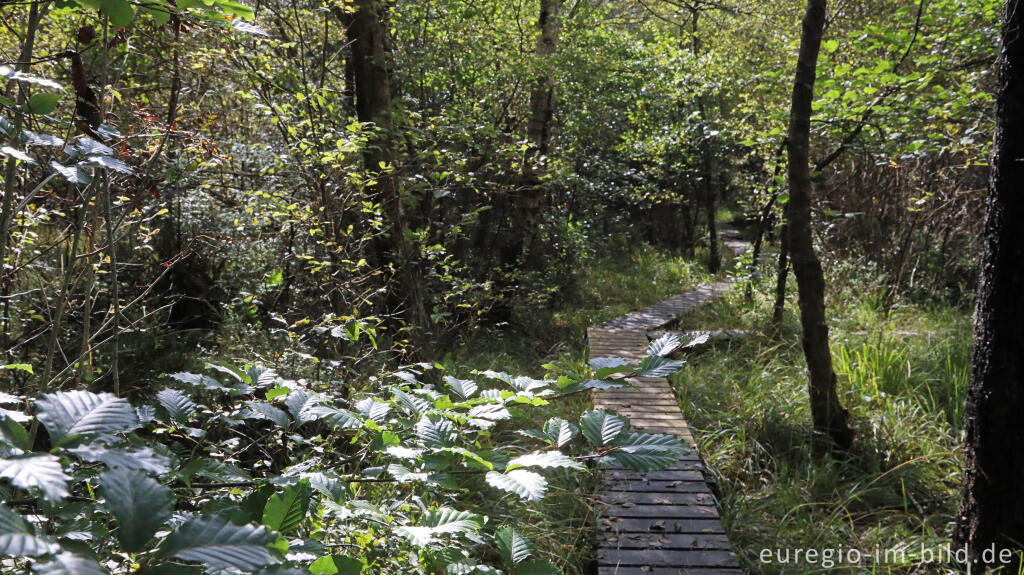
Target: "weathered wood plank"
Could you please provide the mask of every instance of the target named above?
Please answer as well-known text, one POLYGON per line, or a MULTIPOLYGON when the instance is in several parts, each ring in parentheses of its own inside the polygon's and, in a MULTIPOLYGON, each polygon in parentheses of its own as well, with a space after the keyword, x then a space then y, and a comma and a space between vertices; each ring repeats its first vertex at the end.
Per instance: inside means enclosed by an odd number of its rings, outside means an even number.
POLYGON ((604 492, 600 494, 600 501, 609 504, 621 504, 625 503, 659 505, 715 505, 715 497, 709 493, 635 492, 604 492))
POLYGON ((715 505, 704 505, 682 504, 678 505, 668 504, 640 504, 627 503, 610 506, 601 512, 603 517, 628 517, 669 519, 684 518, 718 518, 718 511, 715 505))
POLYGON ((652 480, 675 481, 700 481, 704 479, 703 474, 698 471, 686 470, 668 470, 641 472, 618 470, 611 470, 604 473, 605 478, 612 481, 625 480, 652 480))
POLYGON ((605 533, 600 535, 599 543, 602 547, 620 549, 683 549, 706 550, 730 550, 730 545, 726 534, 687 534, 646 532, 644 533, 605 533))
POLYGON ((710 488, 704 480, 693 481, 639 480, 635 479, 629 480, 611 481, 606 479, 601 482, 602 488, 607 491, 644 492, 648 491, 686 493, 701 492, 711 492, 710 488))
POLYGON ((729 551, 679 550, 649 549, 644 550, 622 549, 598 549, 598 565, 670 566, 715 567, 739 567, 739 562, 736 556, 729 551))
POLYGON ((688 518, 670 519, 628 518, 612 517, 612 518, 599 518, 599 526, 602 531, 623 533, 630 532, 688 533, 692 534, 711 533, 724 533, 724 527, 719 519, 692 519, 688 518))
POLYGON ((598 568, 598 575, 746 575, 742 570, 727 568, 701 568, 679 567, 662 567, 602 566, 598 568))

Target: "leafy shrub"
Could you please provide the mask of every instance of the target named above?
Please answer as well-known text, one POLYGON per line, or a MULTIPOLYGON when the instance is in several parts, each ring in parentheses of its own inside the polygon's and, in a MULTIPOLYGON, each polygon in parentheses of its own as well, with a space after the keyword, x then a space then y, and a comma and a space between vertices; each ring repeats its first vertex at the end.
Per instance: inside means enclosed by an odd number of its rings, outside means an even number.
MULTIPOLYGON (((574 422, 554 417, 537 429, 517 429, 530 448, 495 441, 497 428, 529 419, 513 416, 574 393, 628 384, 608 379, 613 374, 660 376, 677 370, 682 363, 665 358, 679 343, 668 337, 650 348, 651 355, 635 366, 614 358, 597 358, 592 373, 565 372, 549 379, 518 377, 495 371, 473 372, 473 380, 454 377, 437 364, 413 364, 374 381, 374 393, 351 399, 329 386, 282 378, 271 368, 208 364, 206 373, 176 373, 167 377, 175 384, 155 393, 155 403, 135 406, 115 395, 78 390, 49 393, 33 401, 35 417, 7 409, 0 412, 0 475, 5 503, 0 506, 0 552, 5 572, 185 574, 199 573, 334 574, 427 572, 542 574, 561 572, 553 565, 534 556, 532 544, 510 526, 490 526, 487 517, 458 508, 460 496, 470 486, 517 497, 525 504, 544 498, 548 483, 545 475, 559 469, 584 471, 588 462, 644 470, 666 467, 688 450, 676 437, 633 432, 626 417, 591 409, 574 422)), ((22 398, 5 393, 0 404, 22 403, 22 398)))

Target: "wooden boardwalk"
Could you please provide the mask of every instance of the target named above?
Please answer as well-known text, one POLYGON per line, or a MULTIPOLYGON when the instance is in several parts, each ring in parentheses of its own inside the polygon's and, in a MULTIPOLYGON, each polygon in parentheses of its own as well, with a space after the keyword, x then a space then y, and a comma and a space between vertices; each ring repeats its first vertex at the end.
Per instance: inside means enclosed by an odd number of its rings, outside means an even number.
MULTIPOLYGON (((604 472, 600 481, 600 500, 608 506, 599 520, 598 553, 598 575, 743 575, 720 520, 718 504, 706 480, 704 465, 696 451, 692 431, 682 416, 672 388, 665 378, 637 378, 629 380, 635 387, 594 392, 595 408, 611 410, 628 417, 635 428, 642 431, 675 434, 695 449, 666 470, 644 473, 614 468, 604 472)), ((654 305, 588 329, 590 357, 617 357, 637 361, 645 356, 648 343, 647 332, 661 327, 728 289, 729 282, 718 282, 702 286, 654 305)), ((748 248, 734 229, 724 228, 722 238, 727 247, 738 254, 748 248)))

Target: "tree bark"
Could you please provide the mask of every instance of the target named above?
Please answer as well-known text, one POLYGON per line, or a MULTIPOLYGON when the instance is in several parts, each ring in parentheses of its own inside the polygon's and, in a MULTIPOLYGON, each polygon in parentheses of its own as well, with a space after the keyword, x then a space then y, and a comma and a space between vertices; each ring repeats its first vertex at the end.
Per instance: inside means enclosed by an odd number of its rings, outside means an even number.
POLYGON ((417 250, 406 237, 407 224, 401 195, 394 173, 395 145, 391 82, 388 60, 388 28, 384 3, 379 0, 357 0, 353 3, 357 9, 348 23, 348 35, 351 40, 352 72, 354 84, 356 114, 359 122, 373 123, 378 133, 363 152, 365 170, 378 173, 371 191, 381 203, 387 222, 387 235, 376 238, 375 247, 380 265, 394 264, 396 271, 396 284, 388 289, 386 305, 389 316, 403 318, 407 324, 423 328, 429 325, 426 308, 421 269, 417 250))
POLYGON ((545 192, 540 182, 542 158, 548 154, 553 116, 554 79, 550 69, 550 61, 556 52, 560 26, 560 13, 563 0, 541 0, 538 21, 539 33, 536 40, 535 53, 543 68, 531 92, 529 101, 530 113, 526 128, 527 138, 532 145, 525 155, 520 175, 516 214, 518 221, 513 233, 516 237, 514 247, 509 253, 517 257, 525 255, 526 268, 539 269, 542 262, 533 246, 545 202, 545 192))
MULTIPOLYGON (((975 317, 974 348, 966 408, 966 458, 955 537, 959 546, 966 546, 978 573, 1000 563, 987 563, 981 552, 992 547, 1020 551, 1024 546, 1024 420, 1024 356, 1020 353, 1024 338, 1024 235, 1024 197, 1019 186, 1024 179, 1024 41, 1021 37, 1023 1, 1006 0, 1004 6, 992 167, 984 239, 985 245, 975 317)), ((1017 573, 1022 563, 1021 555, 1015 553, 1006 572, 1017 573)))
POLYGON ((810 125, 816 68, 826 18, 826 0, 808 0, 803 25, 793 91, 788 136, 788 145, 790 197, 788 209, 789 223, 789 248, 792 265, 797 281, 802 330, 802 342, 809 375, 809 396, 814 428, 816 432, 829 440, 836 448, 845 449, 852 445, 853 433, 848 424, 848 414, 840 404, 836 391, 836 380, 829 347, 829 336, 824 303, 825 284, 821 264, 813 248, 810 201, 811 187, 809 156, 810 125))

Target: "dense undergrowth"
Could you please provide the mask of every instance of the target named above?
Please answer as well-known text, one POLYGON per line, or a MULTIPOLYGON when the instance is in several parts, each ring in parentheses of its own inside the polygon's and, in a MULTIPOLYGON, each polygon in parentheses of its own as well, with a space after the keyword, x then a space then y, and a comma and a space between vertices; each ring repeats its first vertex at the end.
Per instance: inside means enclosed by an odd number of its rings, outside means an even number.
POLYGON ((853 450, 843 456, 822 458, 813 453, 806 380, 794 299, 790 299, 779 335, 770 333, 771 301, 761 293, 748 301, 741 288, 683 318, 680 329, 744 329, 751 333, 696 357, 673 378, 687 420, 695 427, 701 452, 719 485, 724 519, 735 547, 750 571, 769 574, 850 573, 956 573, 939 560, 939 551, 949 544, 960 478, 960 442, 971 333, 967 310, 902 304, 884 309, 880 290, 864 281, 836 282, 828 300, 835 367, 841 401, 850 411, 857 435, 853 450))

